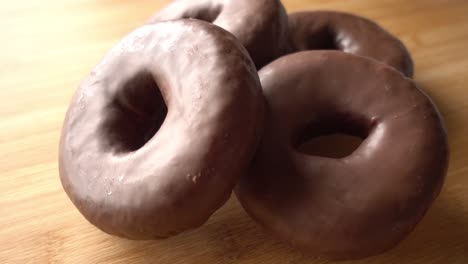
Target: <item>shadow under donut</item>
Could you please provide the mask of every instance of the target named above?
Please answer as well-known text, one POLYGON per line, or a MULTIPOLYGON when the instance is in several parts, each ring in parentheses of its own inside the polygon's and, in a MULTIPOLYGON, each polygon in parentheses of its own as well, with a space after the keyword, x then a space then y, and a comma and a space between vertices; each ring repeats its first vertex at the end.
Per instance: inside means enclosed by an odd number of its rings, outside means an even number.
POLYGON ((134 241, 112 238, 118 244, 123 251, 130 251, 145 263, 253 263, 303 264, 308 263, 339 263, 360 264, 383 263, 421 264, 430 263, 468 263, 468 229, 464 228, 468 223, 468 215, 460 211, 461 205, 450 193, 444 191, 423 220, 409 236, 397 247, 381 255, 355 261, 329 261, 305 254, 270 236, 246 215, 237 201, 233 198, 220 210, 213 216, 209 222, 199 229, 164 240, 154 241, 134 241))

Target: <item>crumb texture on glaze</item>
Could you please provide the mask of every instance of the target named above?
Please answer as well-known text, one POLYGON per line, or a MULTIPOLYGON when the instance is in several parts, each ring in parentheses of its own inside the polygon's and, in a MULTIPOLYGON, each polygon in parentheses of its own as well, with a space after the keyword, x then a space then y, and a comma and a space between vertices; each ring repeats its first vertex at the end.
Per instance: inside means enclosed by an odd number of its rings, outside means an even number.
POLYGON ((59 164, 61 181, 65 190, 80 212, 93 224, 108 233, 133 239, 147 239, 167 237, 201 225, 228 199, 234 185, 253 154, 263 117, 263 99, 255 66, 240 43, 229 33, 209 23, 197 20, 178 20, 147 25, 133 31, 114 47, 95 68, 78 89, 70 105, 63 127, 60 148, 59 164))

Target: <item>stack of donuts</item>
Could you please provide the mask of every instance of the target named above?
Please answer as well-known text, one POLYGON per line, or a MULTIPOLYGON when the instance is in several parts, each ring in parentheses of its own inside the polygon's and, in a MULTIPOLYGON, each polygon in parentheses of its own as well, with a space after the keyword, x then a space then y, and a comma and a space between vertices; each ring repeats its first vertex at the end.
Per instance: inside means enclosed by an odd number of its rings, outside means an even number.
POLYGON ((442 118, 434 103, 412 80, 413 64, 409 53, 401 41, 370 20, 351 14, 329 11, 311 11, 287 14, 280 0, 176 0, 158 13, 146 24, 130 33, 111 49, 82 83, 72 100, 64 122, 60 146, 59 165, 61 182, 70 199, 87 220, 104 232, 131 239, 156 239, 169 237, 201 226, 228 200, 233 190, 244 209, 266 231, 311 255, 335 259, 354 259, 378 254, 393 247, 410 233, 425 214, 441 190, 448 166, 448 142, 442 118), (338 159, 300 152, 298 147, 309 139, 332 133, 342 133, 362 138, 361 144, 349 155, 338 159))

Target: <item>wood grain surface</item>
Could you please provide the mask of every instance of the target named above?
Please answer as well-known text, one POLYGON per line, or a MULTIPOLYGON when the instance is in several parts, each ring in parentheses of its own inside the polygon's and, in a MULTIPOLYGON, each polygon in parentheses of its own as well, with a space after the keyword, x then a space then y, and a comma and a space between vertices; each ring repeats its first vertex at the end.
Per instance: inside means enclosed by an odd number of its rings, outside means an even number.
MULTIPOLYGON (((79 214, 62 189, 58 175, 57 163, 59 134, 66 109, 72 94, 80 82, 111 46, 130 31, 141 24, 168 1, 148 0, 28 0, 0 1, 0 153, 0 263, 249 263, 314 264, 331 262, 304 255, 269 236, 246 215, 234 197, 201 228, 167 240, 139 242, 124 240, 106 235, 92 226, 79 214)), ((416 68, 415 80, 431 95, 445 117, 449 132, 451 155, 449 173, 442 193, 428 214, 412 234, 396 248, 383 255, 349 263, 406 263, 416 264, 447 263, 468 264, 468 1, 464 0, 345 0, 284 0, 288 11, 311 9, 333 9, 354 12, 375 20, 404 41, 412 52, 416 68)))

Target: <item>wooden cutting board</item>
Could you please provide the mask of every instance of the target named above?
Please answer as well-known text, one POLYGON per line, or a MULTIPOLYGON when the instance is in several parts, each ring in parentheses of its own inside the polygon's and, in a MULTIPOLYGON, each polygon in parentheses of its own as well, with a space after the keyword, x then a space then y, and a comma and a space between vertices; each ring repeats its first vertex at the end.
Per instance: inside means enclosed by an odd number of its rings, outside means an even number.
MULTIPOLYGON (((101 232, 92 226, 79 214, 63 191, 59 181, 57 166, 57 149, 62 120, 72 94, 81 81, 109 48, 127 33, 144 22, 150 15, 169 1, 153 0, 52 0, 44 1, 28 0, 0 1, 0 172, 0 263, 202 263, 310 263, 314 264, 330 262, 303 255, 264 233, 243 211, 234 197, 200 229, 163 241, 134 242, 112 237, 101 232)), ((464 0, 345 0, 284 0, 288 11, 308 9, 333 9, 354 12, 375 20, 404 41, 412 52, 416 67, 415 81, 433 97, 445 117, 449 131, 451 151, 450 167, 446 184, 439 198, 417 229, 398 247, 383 255, 351 263, 405 263, 412 264, 449 263, 468 264, 468 1, 464 0)))

